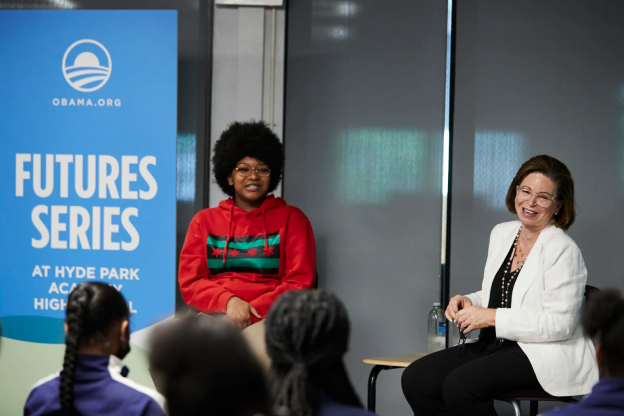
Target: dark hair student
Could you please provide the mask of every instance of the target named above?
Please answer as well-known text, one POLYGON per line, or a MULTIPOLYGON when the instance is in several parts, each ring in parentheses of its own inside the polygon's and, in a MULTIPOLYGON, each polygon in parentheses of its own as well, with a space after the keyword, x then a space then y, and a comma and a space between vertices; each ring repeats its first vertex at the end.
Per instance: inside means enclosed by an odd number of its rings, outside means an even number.
MULTIPOLYGON (((120 325, 129 319, 129 309, 124 299, 117 290, 107 284, 93 283, 86 283, 77 287, 69 296, 66 312, 66 349, 60 379, 60 398, 63 415, 75 415, 74 398, 74 388, 76 363, 81 345, 90 346, 108 343, 108 335, 115 324, 120 325)), ((127 323, 123 332, 120 327, 120 337, 126 336, 126 340, 120 343, 116 354, 119 358, 123 359, 129 350, 129 327, 127 323)))
POLYGON ((582 324, 587 334, 596 341, 596 354, 599 366, 604 376, 624 377, 624 300, 621 294, 615 289, 609 289, 592 295, 588 301, 582 317, 582 324))
POLYGON ((287 408, 292 416, 333 415, 347 414, 351 415, 370 414, 362 409, 362 405, 350 381, 343 362, 343 357, 347 350, 350 328, 349 319, 345 306, 336 296, 326 290, 304 290, 287 292, 275 302, 268 315, 266 325, 266 340, 268 356, 272 359, 270 381, 276 405, 287 408))
POLYGON ((163 391, 168 403, 169 416, 204 415, 227 416, 239 416, 268 415, 270 407, 269 394, 262 368, 253 355, 241 333, 231 324, 219 319, 189 319, 176 320, 159 329, 152 338, 153 347, 150 362, 152 372, 156 372, 162 381, 163 391))
POLYGON ((580 403, 547 413, 548 416, 607 416, 624 414, 624 299, 619 291, 612 289, 608 289, 601 292, 590 295, 582 315, 581 322, 586 334, 594 339, 597 359, 601 374, 601 379, 592 388, 591 393, 580 403))
POLYGON ((64 416, 71 416, 85 414, 92 416, 113 414, 111 409, 117 409, 114 415, 164 415, 164 401, 161 395, 124 378, 128 373, 121 360, 130 352, 129 335, 129 324, 130 312, 125 299, 118 290, 107 284, 96 282, 88 282, 78 285, 70 294, 67 301, 65 326, 66 338, 66 348, 63 363, 63 368, 60 373, 43 379, 34 386, 25 405, 25 415, 60 414, 64 416))

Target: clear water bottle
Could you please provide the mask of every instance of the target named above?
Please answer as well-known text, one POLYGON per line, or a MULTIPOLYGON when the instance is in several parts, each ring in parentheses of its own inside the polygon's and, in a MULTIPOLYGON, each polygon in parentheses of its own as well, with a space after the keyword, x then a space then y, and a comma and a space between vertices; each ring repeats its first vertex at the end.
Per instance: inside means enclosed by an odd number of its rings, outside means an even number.
POLYGON ((434 302, 433 307, 428 316, 428 353, 431 353, 445 349, 446 339, 447 320, 442 309, 441 310, 440 302, 434 302))

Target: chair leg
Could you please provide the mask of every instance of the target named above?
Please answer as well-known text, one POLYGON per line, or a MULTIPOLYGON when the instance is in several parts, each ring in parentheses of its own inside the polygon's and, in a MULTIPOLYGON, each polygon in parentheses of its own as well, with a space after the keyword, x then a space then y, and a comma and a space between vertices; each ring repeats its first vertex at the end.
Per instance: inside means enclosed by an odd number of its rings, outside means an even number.
POLYGON ((530 403, 530 416, 537 416, 538 414, 538 401, 536 400, 531 400, 530 403))
POLYGON ((508 402, 513 406, 514 410, 515 416, 522 416, 521 411, 520 402, 516 400, 512 400, 508 402))
POLYGON ((389 369, 393 367, 381 365, 375 365, 372 369, 369 376, 368 389, 368 398, 367 409, 372 412, 376 411, 375 410, 376 404, 376 383, 378 374, 383 370, 389 369))

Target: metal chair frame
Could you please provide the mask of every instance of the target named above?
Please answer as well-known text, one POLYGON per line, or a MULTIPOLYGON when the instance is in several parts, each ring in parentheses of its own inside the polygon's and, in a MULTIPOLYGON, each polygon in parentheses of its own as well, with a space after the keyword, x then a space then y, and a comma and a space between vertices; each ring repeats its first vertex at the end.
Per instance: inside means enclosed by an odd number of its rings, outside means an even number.
POLYGON ((529 416, 538 416, 538 405, 539 401, 557 401, 567 403, 578 403, 578 400, 572 397, 557 397, 553 396, 549 397, 509 397, 498 398, 495 400, 504 401, 512 405, 514 412, 515 416, 522 416, 522 413, 520 403, 523 401, 530 401, 530 405, 529 416))

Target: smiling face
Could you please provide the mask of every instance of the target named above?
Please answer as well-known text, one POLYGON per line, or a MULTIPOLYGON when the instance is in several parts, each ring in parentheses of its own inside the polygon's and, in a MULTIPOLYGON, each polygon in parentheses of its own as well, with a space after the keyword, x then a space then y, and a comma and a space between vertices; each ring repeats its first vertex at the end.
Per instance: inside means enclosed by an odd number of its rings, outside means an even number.
POLYGON ((524 228, 536 231, 541 231, 549 224, 555 213, 559 211, 563 203, 561 200, 553 200, 547 208, 539 205, 547 205, 548 198, 557 196, 556 185, 551 179, 540 173, 535 172, 526 176, 516 192, 515 205, 516 212, 524 228), (534 195, 539 193, 539 196, 534 195))
POLYGON ((270 181, 270 176, 260 176, 255 169, 269 168, 263 161, 250 157, 246 157, 238 161, 237 166, 240 170, 234 169, 228 178, 229 185, 234 186, 235 193, 234 200, 236 206, 246 211, 250 211, 259 207, 267 194, 270 181), (245 169, 250 169, 248 176, 245 176, 245 169))

